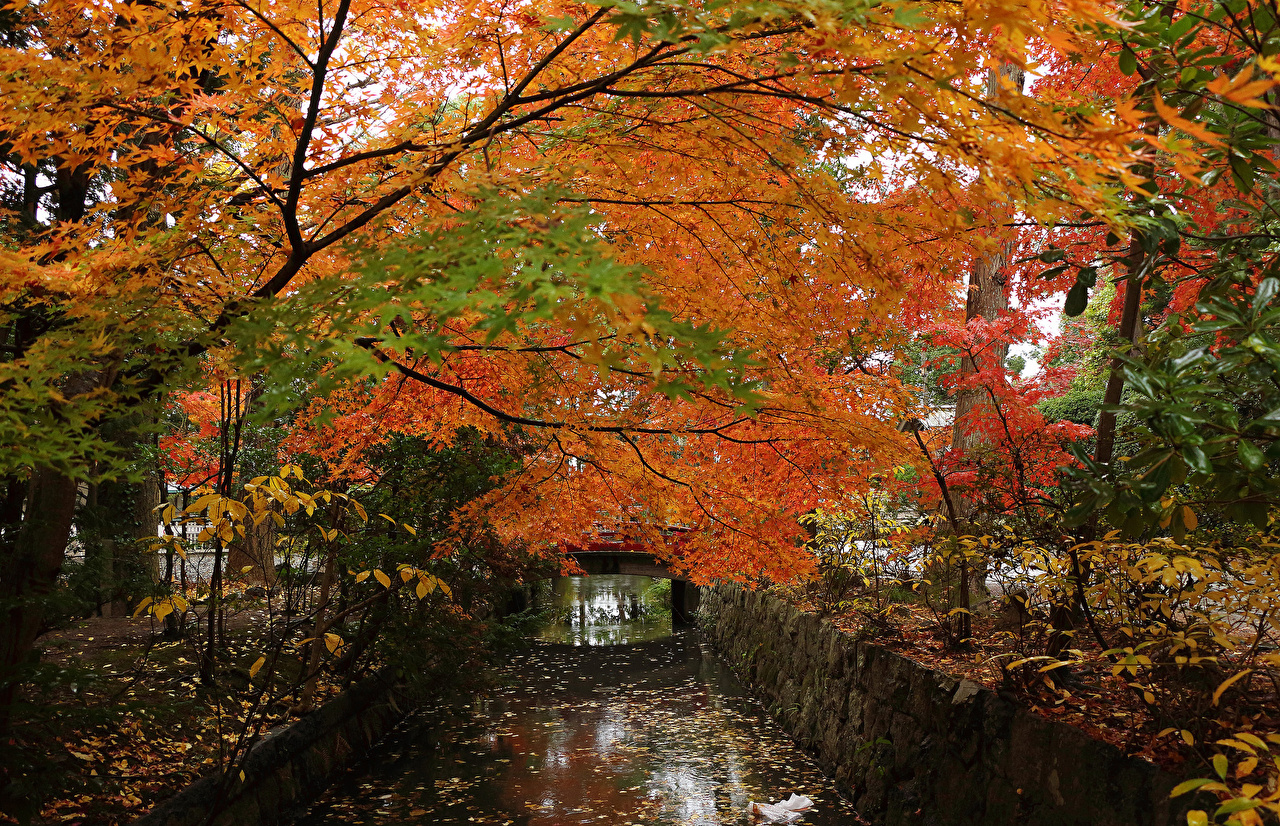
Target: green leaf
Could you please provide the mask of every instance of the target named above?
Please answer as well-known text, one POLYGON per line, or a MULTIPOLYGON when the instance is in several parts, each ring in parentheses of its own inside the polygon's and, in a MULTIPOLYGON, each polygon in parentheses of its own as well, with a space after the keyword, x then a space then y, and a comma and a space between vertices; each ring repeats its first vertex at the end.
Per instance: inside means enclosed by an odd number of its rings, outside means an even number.
POLYGON ((1280 290, 1280 278, 1270 277, 1262 280, 1258 286, 1252 304, 1251 308, 1255 314, 1267 306, 1280 290))
POLYGON ((1197 778, 1182 782, 1175 786, 1168 796, 1171 798, 1178 797, 1186 794, 1214 781, 1210 778, 1197 778))
POLYGON ((1088 302, 1088 290, 1083 284, 1077 283, 1068 291, 1063 311, 1066 316, 1075 317, 1083 313, 1087 306, 1088 302))
POLYGON ((1266 460, 1262 450, 1248 440, 1241 440, 1237 447, 1237 455, 1241 465, 1251 472, 1258 470, 1265 464, 1266 460))
POLYGON ((1241 811, 1254 809, 1263 805, 1262 801, 1249 798, 1235 798, 1224 803, 1216 809, 1214 815, 1215 819, 1223 816, 1233 814, 1241 811))
POLYGON ((1254 178, 1254 171, 1252 165, 1245 159, 1234 155, 1229 158, 1229 164, 1231 168, 1238 188, 1245 190, 1249 190, 1253 188, 1254 178))
POLYGON ((916 29, 921 27, 928 21, 923 9, 923 4, 912 3, 908 5, 901 5, 895 8, 893 16, 896 24, 905 28, 916 29))
POLYGON ((1136 55, 1126 47, 1121 52, 1119 58, 1119 67, 1122 73, 1127 76, 1134 74, 1137 70, 1137 64, 1136 55))
POLYGON ((1208 457, 1202 449, 1196 445, 1188 445, 1183 447, 1182 451, 1182 455, 1184 459, 1194 472, 1208 475, 1212 473, 1212 465, 1208 457))

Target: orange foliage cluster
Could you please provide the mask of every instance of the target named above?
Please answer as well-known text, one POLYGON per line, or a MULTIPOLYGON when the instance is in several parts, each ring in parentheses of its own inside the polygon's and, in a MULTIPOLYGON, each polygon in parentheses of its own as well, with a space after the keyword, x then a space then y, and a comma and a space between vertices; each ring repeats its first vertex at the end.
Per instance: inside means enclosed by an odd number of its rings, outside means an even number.
MULTIPOLYGON (((430 358, 394 348, 395 323, 367 314, 379 336, 353 341, 335 320, 342 299, 298 317, 316 346, 337 340, 380 365, 309 402, 285 450, 316 454, 335 476, 364 479, 363 450, 397 432, 447 441, 459 425, 509 435, 513 423, 527 452, 523 471, 464 516, 485 516, 501 534, 547 547, 592 531, 604 514, 639 518, 655 539, 665 523, 699 528, 676 561, 698 578, 780 576, 809 567, 795 516, 816 507, 839 509, 877 473, 916 459, 896 425, 923 410, 923 400, 891 364, 922 330, 955 322, 958 292, 973 261, 1013 235, 1032 250, 1051 237, 1096 244, 1100 230, 1056 228, 1085 212, 1115 222, 1125 209, 1114 184, 1131 180, 1133 108, 1076 106, 1099 88, 1122 97, 1124 79, 1099 72, 1082 93, 1078 78, 1104 56, 1093 29, 1109 20, 1107 5, 1077 0, 870 4, 856 12, 758 3, 749 15, 675 2, 648 9, 490 0, 409 5, 366 0, 299 2, 155 4, 58 0, 39 6, 50 58, 34 66, 23 48, 0 49, 11 151, 30 163, 55 155, 74 168, 113 172, 108 193, 28 246, 3 251, 6 296, 20 291, 75 310, 76 324, 50 346, 63 356, 42 365, 34 351, 0 370, 25 370, 29 387, 44 370, 117 368, 127 352, 195 353, 218 370, 260 357, 267 338, 235 338, 236 325, 314 284, 360 270, 410 234, 468 231, 456 216, 484 202, 555 188, 560 206, 585 205, 608 258, 640 280, 647 304, 619 290, 611 310, 523 319, 492 337, 476 307, 441 316, 439 307, 388 302, 386 318, 431 329, 449 344, 430 358), (715 367, 667 360, 648 320, 655 312, 721 332, 723 352, 741 355, 753 397, 714 380, 715 367), (1027 95, 1006 84, 989 96, 986 74, 1004 63, 1029 67, 1041 78, 1027 95), (655 378, 713 376, 702 392, 679 396, 655 391, 655 378), (603 361, 615 345, 631 357, 603 361)), ((208 471, 200 430, 165 440, 175 480, 187 484, 208 471)), ((1025 302, 1061 292, 1063 281, 1014 278, 1025 302)), ((1250 98, 1257 84, 1230 82, 1221 93, 1250 98)), ((1046 447, 1035 460, 1047 466, 1059 457, 1046 447)), ((389 296, 405 273, 386 272, 389 296)))

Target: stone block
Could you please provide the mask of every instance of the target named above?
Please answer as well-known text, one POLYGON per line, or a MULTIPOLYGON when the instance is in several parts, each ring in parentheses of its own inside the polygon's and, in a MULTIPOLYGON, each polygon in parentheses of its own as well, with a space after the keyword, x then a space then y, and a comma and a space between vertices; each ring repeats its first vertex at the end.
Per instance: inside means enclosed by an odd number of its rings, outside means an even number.
POLYGON ((252 747, 240 765, 246 778, 241 782, 238 771, 224 780, 220 772, 197 781, 136 822, 136 826, 268 826, 280 822, 290 808, 307 801, 323 790, 331 778, 392 727, 402 714, 391 712, 390 698, 395 690, 395 674, 386 669, 345 691, 320 709, 288 726, 271 731, 252 747))
POLYGON ((751 682, 793 736, 817 751, 818 757, 840 786, 851 790, 856 807, 874 823, 919 826, 963 826, 1017 824, 1021 826, 1171 826, 1179 820, 1166 798, 1174 779, 1064 724, 1042 719, 997 693, 937 672, 881 647, 857 642, 815 616, 804 615, 768 595, 718 587, 709 591, 704 609, 717 613, 712 638, 722 652, 768 641, 751 682), (885 737, 892 745, 875 743, 885 737))

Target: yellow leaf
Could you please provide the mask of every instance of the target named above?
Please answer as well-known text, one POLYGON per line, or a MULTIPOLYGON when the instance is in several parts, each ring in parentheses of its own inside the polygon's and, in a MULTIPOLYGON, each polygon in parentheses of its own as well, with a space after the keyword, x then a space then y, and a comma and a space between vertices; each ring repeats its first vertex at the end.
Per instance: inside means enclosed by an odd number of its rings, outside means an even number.
POLYGON ((373 574, 378 582, 382 584, 384 588, 389 588, 391 583, 389 576, 380 570, 374 569, 373 574))
POLYGON ((415 590, 416 592, 417 598, 422 599, 430 592, 426 585, 422 580, 419 580, 415 590))
POLYGON ((133 615, 136 617, 140 615, 153 601, 151 597, 146 597, 140 602, 133 615))
POLYGON ((338 647, 343 643, 342 639, 339 635, 332 633, 326 633, 324 636, 326 646, 331 653, 335 652, 338 647))
POLYGON ((416 537, 417 533, 415 528, 408 523, 403 524, 404 529, 412 535, 416 537))
POLYGON ((1221 696, 1227 688, 1250 673, 1253 669, 1246 669, 1237 673, 1220 684, 1214 692, 1212 696, 1212 702, 1214 706, 1218 705, 1221 696))
POLYGON ((355 582, 360 583, 367 579, 371 575, 371 571, 363 571, 357 575, 355 582))
POLYGON ((1157 112, 1170 126, 1181 130, 1213 146, 1222 146, 1222 141, 1215 135, 1197 124, 1182 117, 1179 111, 1166 105, 1158 91, 1153 95, 1153 102, 1157 112))
POLYGON ((252 679, 265 663, 265 656, 260 656, 249 669, 249 674, 252 679))
POLYGON ((1208 826, 1209 822, 1207 812, 1200 810, 1191 810, 1187 812, 1187 822, 1188 826, 1208 826))
POLYGON ((215 494, 208 494, 197 499, 197 501, 189 505, 186 509, 186 513, 198 513, 206 509, 212 504, 220 499, 219 495, 215 494))
POLYGON ((1198 525, 1198 519, 1195 513, 1188 506, 1184 505, 1181 508, 1182 522, 1188 531, 1195 531, 1198 525))
POLYGON ((402 581, 406 582, 413 578, 414 572, 411 568, 405 567, 400 569, 400 573, 402 581))
POLYGON ((1215 742, 1219 745, 1224 745, 1252 754, 1256 754, 1254 747, 1246 743, 1233 739, 1222 739, 1215 742))
POLYGON ((241 574, 247 573, 253 570, 254 565, 246 565, 241 567, 241 574))
POLYGON ((1238 732, 1234 734, 1235 738, 1250 744, 1265 751, 1270 751, 1264 740, 1249 732, 1238 732))

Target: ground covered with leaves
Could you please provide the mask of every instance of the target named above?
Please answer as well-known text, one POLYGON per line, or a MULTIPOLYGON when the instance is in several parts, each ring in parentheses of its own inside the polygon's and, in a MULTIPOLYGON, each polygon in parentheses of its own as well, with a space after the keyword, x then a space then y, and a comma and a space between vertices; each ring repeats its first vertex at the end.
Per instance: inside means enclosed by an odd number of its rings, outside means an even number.
MULTIPOLYGON (((260 731, 289 721, 289 703, 286 699, 251 716, 257 697, 249 672, 261 649, 262 611, 251 606, 228 617, 224 662, 230 663, 214 687, 203 686, 198 679, 198 651, 189 640, 165 637, 164 629, 150 617, 93 617, 40 638, 44 652, 41 681, 30 688, 21 709, 15 740, 5 745, 10 756, 25 755, 28 762, 19 781, 28 785, 31 799, 47 801, 35 812, 0 813, 0 823, 32 817, 36 823, 106 826, 129 823, 194 780, 225 764, 251 734, 243 720, 255 716, 260 731)), ((340 684, 325 680, 319 690, 321 701, 339 692, 340 684)))
MULTIPOLYGON (((1071 633, 1059 657, 1027 656, 1027 650, 1045 650, 1052 630, 1043 623, 1025 622, 1013 600, 996 595, 975 601, 971 637, 959 645, 946 630, 946 620, 925 605, 907 598, 873 611, 855 599, 829 609, 809 589, 779 587, 777 593, 803 610, 820 614, 846 633, 884 647, 944 673, 976 682, 1010 697, 1046 719, 1060 720, 1119 748, 1127 754, 1149 760, 1177 776, 1212 771, 1212 752, 1205 746, 1230 737, 1241 715, 1262 733, 1280 728, 1280 701, 1273 682, 1257 681, 1261 689, 1245 703, 1212 704, 1215 714, 1198 720, 1194 730, 1178 717, 1187 711, 1177 706, 1179 698, 1158 695, 1135 683, 1136 677, 1083 629, 1071 633)), ((1124 638, 1117 629, 1109 629, 1114 637, 1124 638)))

